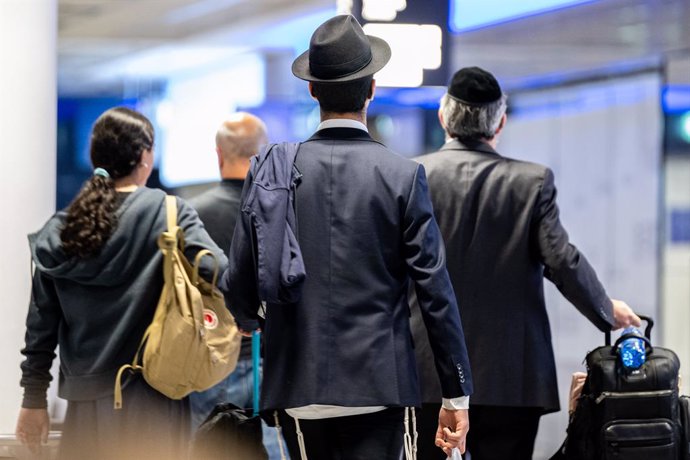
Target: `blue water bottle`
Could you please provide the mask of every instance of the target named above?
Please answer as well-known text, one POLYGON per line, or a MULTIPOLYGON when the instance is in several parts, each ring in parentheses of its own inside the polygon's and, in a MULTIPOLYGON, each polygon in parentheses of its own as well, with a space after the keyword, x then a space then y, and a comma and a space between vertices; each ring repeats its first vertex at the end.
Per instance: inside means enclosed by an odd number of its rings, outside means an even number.
MULTIPOLYGON (((641 338, 631 337, 621 342, 619 346, 619 355, 622 363, 625 368, 631 370, 639 369, 644 364, 646 357, 645 342, 641 338)), ((623 331, 622 335, 629 334, 633 334, 639 337, 642 337, 642 333, 635 327, 628 327, 623 331)))

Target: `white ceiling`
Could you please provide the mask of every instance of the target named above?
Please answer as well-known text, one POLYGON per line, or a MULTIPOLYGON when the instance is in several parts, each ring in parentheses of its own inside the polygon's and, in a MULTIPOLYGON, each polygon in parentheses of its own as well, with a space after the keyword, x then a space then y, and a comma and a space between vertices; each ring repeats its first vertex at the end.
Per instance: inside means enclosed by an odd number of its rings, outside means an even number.
POLYGON ((305 17, 320 17, 331 8, 334 12, 333 2, 327 0, 187 0, 58 0, 58 87, 60 94, 89 94, 126 92, 128 87, 152 84, 174 73, 256 48, 265 49, 284 48, 289 51, 293 45, 290 37, 276 36, 270 32, 287 21, 298 22, 305 17))
MULTIPOLYGON (((336 9, 334 0, 59 0, 58 80, 60 94, 91 94, 122 92, 131 87, 154 85, 171 73, 252 49, 290 50, 296 45, 294 31, 303 28, 307 38, 315 22, 336 9), (277 33, 282 24, 292 21, 293 26, 286 34, 277 33)), ((649 66, 664 66, 671 61, 671 80, 690 84, 690 0, 600 0, 546 15, 535 16, 454 36, 452 66, 479 65, 492 70, 509 86, 519 87, 554 77, 649 66)))

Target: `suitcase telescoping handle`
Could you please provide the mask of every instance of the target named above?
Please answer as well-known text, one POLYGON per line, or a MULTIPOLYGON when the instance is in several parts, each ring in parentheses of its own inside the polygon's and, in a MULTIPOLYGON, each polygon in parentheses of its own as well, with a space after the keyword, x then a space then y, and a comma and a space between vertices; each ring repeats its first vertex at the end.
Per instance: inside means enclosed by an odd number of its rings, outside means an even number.
MULTIPOLYGON (((647 323, 644 334, 646 339, 647 344, 651 347, 651 331, 654 325, 654 321, 651 317, 643 315, 638 315, 641 319, 647 323)), ((611 331, 606 331, 605 334, 605 345, 610 346, 611 344, 611 331)), ((625 336, 621 336, 616 342, 613 348, 615 349, 622 339, 629 338, 625 336)))

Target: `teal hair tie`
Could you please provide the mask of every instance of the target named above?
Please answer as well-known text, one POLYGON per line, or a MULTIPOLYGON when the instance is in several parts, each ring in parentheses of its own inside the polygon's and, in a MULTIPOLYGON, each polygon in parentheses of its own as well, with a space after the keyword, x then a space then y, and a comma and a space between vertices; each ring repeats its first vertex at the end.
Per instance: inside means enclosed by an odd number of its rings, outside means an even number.
POLYGON ((98 175, 106 178, 110 178, 110 175, 105 169, 98 167, 99 168, 95 168, 93 173, 94 175, 98 175))

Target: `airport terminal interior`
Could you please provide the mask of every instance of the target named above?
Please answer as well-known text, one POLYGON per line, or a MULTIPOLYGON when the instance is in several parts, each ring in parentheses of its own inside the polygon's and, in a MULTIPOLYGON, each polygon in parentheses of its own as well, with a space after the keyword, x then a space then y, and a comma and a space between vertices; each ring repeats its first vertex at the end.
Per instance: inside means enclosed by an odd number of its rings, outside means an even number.
MULTIPOLYGON (((655 319, 652 343, 673 349, 681 359, 682 392, 690 395, 690 1, 684 0, 267 0, 0 0, 0 143, 2 147, 1 200, 6 211, 0 230, 6 247, 0 279, 3 295, 0 346, 1 363, 0 458, 27 458, 13 436, 21 399, 19 364, 31 281, 31 264, 26 235, 38 229, 55 210, 66 207, 92 172, 88 151, 89 133, 97 115, 112 106, 128 106, 146 115, 156 127, 155 167, 148 184, 187 198, 219 181, 214 144, 215 131, 223 117, 242 109, 265 120, 270 142, 306 140, 319 124, 319 107, 309 96, 306 83, 293 77, 290 67, 296 56, 306 50, 315 27, 336 14, 349 12, 360 20, 366 33, 386 38, 393 50, 390 65, 376 76, 377 91, 366 120, 372 136, 406 158, 438 150, 445 140, 437 118, 438 104, 450 76, 461 67, 478 66, 493 72, 508 95, 508 122, 498 150, 505 155, 550 166, 554 172, 562 221, 573 243, 588 256, 611 296, 625 300, 638 311, 655 319)), ((571 373, 582 370, 585 353, 603 343, 604 337, 547 282, 546 298, 557 365, 561 411, 542 417, 533 459, 548 460, 563 440, 568 421, 567 400, 571 373)), ((59 428, 65 405, 50 387, 49 406, 54 428, 51 445, 59 444, 59 428)))

